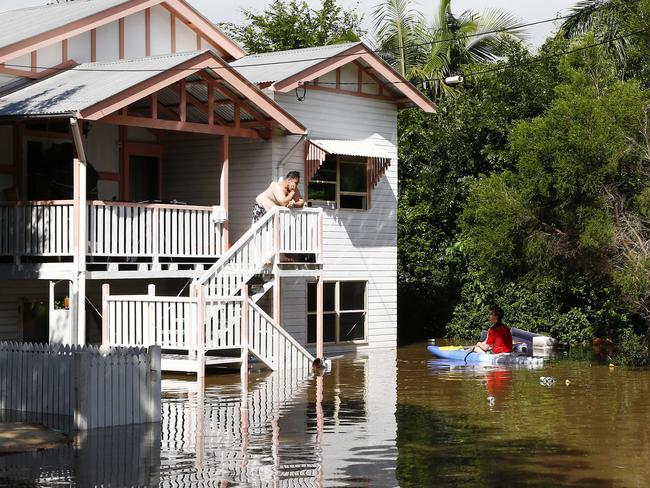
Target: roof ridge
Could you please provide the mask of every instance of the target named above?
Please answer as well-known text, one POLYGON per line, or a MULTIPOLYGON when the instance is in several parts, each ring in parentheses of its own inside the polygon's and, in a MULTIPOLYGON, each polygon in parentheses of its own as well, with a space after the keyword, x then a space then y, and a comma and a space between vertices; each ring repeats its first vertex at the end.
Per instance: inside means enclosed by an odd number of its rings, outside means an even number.
POLYGON ((71 70, 82 68, 86 68, 104 66, 116 65, 140 62, 147 60, 156 60, 168 58, 176 58, 187 57, 191 55, 196 56, 208 52, 212 52, 212 49, 207 49, 162 54, 146 56, 138 58, 113 60, 83 63, 76 66, 71 70))
POLYGON ((274 51, 262 53, 249 54, 240 59, 249 58, 271 56, 281 54, 314 51, 318 51, 335 48, 350 47, 355 45, 359 45, 363 43, 362 41, 354 41, 356 42, 351 42, 332 44, 318 46, 314 46, 303 48, 291 49, 278 51, 274 51))

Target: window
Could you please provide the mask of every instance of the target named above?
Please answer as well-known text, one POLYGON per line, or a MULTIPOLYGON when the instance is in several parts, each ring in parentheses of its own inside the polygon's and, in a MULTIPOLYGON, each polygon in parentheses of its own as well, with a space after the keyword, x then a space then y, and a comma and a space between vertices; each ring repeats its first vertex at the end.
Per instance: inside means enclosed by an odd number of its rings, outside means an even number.
MULTIPOLYGON (((327 343, 341 343, 366 340, 366 299, 367 281, 339 281, 337 282, 324 282, 323 287, 323 340, 327 343)), ((307 296, 307 343, 316 343, 316 283, 308 283, 307 296)))
POLYGON ((322 205, 345 209, 367 209, 368 183, 368 158, 331 155, 327 155, 324 162, 309 183, 308 190, 308 200, 318 205, 322 205))

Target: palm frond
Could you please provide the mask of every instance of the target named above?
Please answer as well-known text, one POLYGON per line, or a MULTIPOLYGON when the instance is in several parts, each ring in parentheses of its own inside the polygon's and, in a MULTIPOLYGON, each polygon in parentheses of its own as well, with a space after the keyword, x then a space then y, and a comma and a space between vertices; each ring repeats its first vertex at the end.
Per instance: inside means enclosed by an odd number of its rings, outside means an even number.
POLYGON ((422 15, 412 7, 411 0, 386 0, 373 11, 375 36, 379 50, 383 52, 384 58, 404 76, 409 68, 409 61, 413 56, 410 51, 415 43, 415 26, 422 22, 422 15))
POLYGON ((607 17, 611 18, 606 20, 611 23, 612 15, 611 9, 607 8, 602 8, 611 5, 613 0, 579 0, 576 4, 570 11, 570 17, 563 22, 560 31, 564 38, 571 39, 580 36, 593 29, 596 23, 602 22, 607 17))

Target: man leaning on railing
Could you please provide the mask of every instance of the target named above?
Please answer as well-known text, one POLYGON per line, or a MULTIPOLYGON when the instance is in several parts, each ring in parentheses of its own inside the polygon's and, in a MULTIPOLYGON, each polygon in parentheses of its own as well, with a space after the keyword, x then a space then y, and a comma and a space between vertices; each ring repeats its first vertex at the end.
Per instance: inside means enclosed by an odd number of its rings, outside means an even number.
POLYGON ((301 208, 305 205, 305 201, 302 196, 298 188, 300 180, 300 172, 296 171, 290 171, 286 176, 284 180, 279 182, 272 181, 266 190, 265 190, 256 197, 256 202, 253 208, 253 222, 256 222, 275 206, 294 208, 301 208))

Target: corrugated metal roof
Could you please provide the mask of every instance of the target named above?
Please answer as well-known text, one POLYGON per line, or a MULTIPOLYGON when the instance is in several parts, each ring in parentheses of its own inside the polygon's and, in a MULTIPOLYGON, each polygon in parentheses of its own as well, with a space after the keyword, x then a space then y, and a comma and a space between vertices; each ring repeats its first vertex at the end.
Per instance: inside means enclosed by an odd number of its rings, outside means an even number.
POLYGON ((282 80, 301 72, 325 60, 333 57, 352 47, 362 43, 356 42, 308 48, 249 55, 232 62, 230 65, 250 81, 256 84, 265 83, 271 83, 282 80))
POLYGON ((2 28, 0 32, 0 48, 4 47, 63 26, 71 22, 82 19, 120 4, 127 3, 129 0, 77 0, 74 1, 0 12, 0 24, 2 28))
POLYGON ((366 157, 392 159, 392 157, 387 151, 368 140, 355 140, 311 139, 310 142, 330 154, 334 154, 361 157, 366 157))
POLYGON ((196 57, 206 51, 192 52, 155 56, 132 60, 92 63, 85 63, 62 73, 32 84, 0 98, 0 116, 29 116, 67 114, 73 114, 132 87, 180 64, 196 57))

